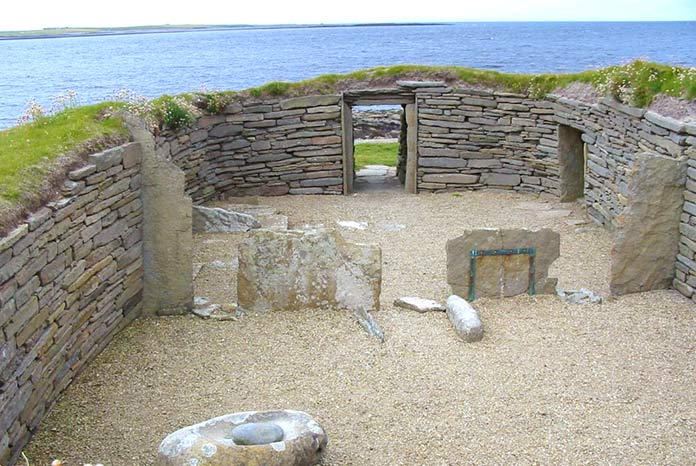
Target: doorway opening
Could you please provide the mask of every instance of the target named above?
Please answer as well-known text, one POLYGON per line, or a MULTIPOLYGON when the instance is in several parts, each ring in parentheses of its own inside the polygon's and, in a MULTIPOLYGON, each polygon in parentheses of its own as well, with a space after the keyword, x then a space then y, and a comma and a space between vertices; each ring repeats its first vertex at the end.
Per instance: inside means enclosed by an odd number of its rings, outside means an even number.
POLYGON ((582 138, 582 131, 566 125, 559 125, 558 132, 558 152, 560 183, 560 198, 561 202, 571 202, 584 197, 585 185, 586 157, 587 148, 582 138))
POLYGON ((344 93, 342 118, 343 138, 344 195, 358 191, 383 191, 404 189, 408 192, 415 192, 416 153, 417 137, 415 100, 413 95, 393 94, 389 93, 379 94, 372 91, 354 91, 350 93, 344 93))
POLYGON ((400 189, 405 181, 405 130, 405 106, 359 106, 353 107, 353 132, 355 169, 354 174, 354 191, 394 190, 400 189))

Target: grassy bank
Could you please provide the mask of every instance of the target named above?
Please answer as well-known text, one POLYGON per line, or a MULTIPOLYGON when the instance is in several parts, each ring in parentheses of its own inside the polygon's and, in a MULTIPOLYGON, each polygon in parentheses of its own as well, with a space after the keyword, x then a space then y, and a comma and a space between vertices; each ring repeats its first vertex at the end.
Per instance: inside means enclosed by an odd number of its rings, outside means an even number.
POLYGON ((30 123, 0 131, 0 222, 9 222, 7 216, 13 214, 18 215, 17 210, 23 207, 31 207, 49 195, 52 183, 62 178, 64 169, 69 165, 74 163, 81 152, 94 150, 124 140, 127 134, 120 117, 103 117, 104 111, 115 104, 104 103, 97 105, 71 108, 52 116, 41 117, 30 123))
POLYGON ((363 168, 367 165, 383 165, 393 167, 397 165, 399 147, 398 143, 356 143, 354 155, 355 165, 355 169, 359 170, 363 168))

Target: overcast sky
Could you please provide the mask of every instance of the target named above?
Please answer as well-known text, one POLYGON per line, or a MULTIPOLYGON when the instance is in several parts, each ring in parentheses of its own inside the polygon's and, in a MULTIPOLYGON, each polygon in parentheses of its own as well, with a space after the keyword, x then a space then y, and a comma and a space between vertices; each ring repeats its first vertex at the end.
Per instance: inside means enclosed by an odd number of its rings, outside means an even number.
POLYGON ((446 0, 430 0, 426 2, 411 2, 407 0, 355 0, 349 1, 315 0, 129 0, 106 1, 91 0, 4 0, 0 13, 0 30, 38 29, 47 27, 104 26, 122 26, 168 24, 259 24, 384 22, 473 21, 637 21, 696 20, 696 0, 446 0))

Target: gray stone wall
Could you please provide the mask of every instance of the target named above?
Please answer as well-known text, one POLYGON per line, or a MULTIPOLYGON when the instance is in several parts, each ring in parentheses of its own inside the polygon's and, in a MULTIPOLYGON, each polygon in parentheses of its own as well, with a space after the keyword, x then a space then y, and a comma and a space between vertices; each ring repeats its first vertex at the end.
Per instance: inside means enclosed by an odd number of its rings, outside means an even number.
POLYGON ((70 173, 62 191, 63 197, 41 209, 0 241, 0 464, 13 464, 46 411, 84 366, 108 344, 114 334, 140 313, 143 275, 142 254, 141 149, 139 144, 132 143, 90 156, 88 165, 70 173))
POLYGON ((623 105, 607 98, 595 105, 591 105, 568 99, 550 97, 553 101, 554 121, 583 131, 583 140, 587 145, 585 198, 590 216, 603 225, 612 228, 616 218, 623 210, 626 205, 628 182, 628 175, 637 155, 643 152, 650 152, 677 158, 684 155, 685 150, 696 142, 696 138, 686 130, 690 127, 682 122, 640 109, 623 105))
POLYGON ((425 88, 416 90, 418 115, 418 190, 429 192, 491 188, 505 189, 523 192, 557 194, 559 186, 556 153, 557 137, 551 102, 533 100, 522 95, 506 93, 444 88, 425 88))
MULTIPOLYGON (((696 140, 691 142, 694 146, 687 151, 688 159, 686 187, 684 194, 684 207, 679 228, 680 236, 679 253, 677 257, 674 287, 683 294, 696 302, 696 140)), ((689 127, 689 131, 693 132, 691 139, 696 139, 696 127, 689 127)))
POLYGON ((222 114, 199 118, 192 127, 173 132, 165 132, 156 139, 157 150, 163 153, 186 173, 186 193, 197 203, 223 196, 306 194, 341 194, 343 187, 340 96, 312 96, 289 99, 235 103, 228 105, 222 114))

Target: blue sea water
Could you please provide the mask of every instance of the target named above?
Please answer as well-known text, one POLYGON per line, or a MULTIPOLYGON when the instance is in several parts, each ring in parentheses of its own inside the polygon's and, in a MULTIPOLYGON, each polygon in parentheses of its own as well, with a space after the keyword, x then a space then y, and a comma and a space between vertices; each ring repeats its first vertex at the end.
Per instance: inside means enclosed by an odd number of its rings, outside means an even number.
POLYGON ((149 97, 202 89, 215 90, 242 89, 276 80, 294 81, 329 73, 343 73, 374 66, 404 64, 456 65, 520 73, 571 72, 617 64, 640 58, 676 65, 696 66, 696 22, 580 23, 463 23, 439 25, 347 27, 288 29, 238 30, 0 41, 0 128, 14 125, 31 98, 48 107, 52 98, 70 89, 76 91, 81 103, 91 103, 106 99, 124 88, 149 97))

